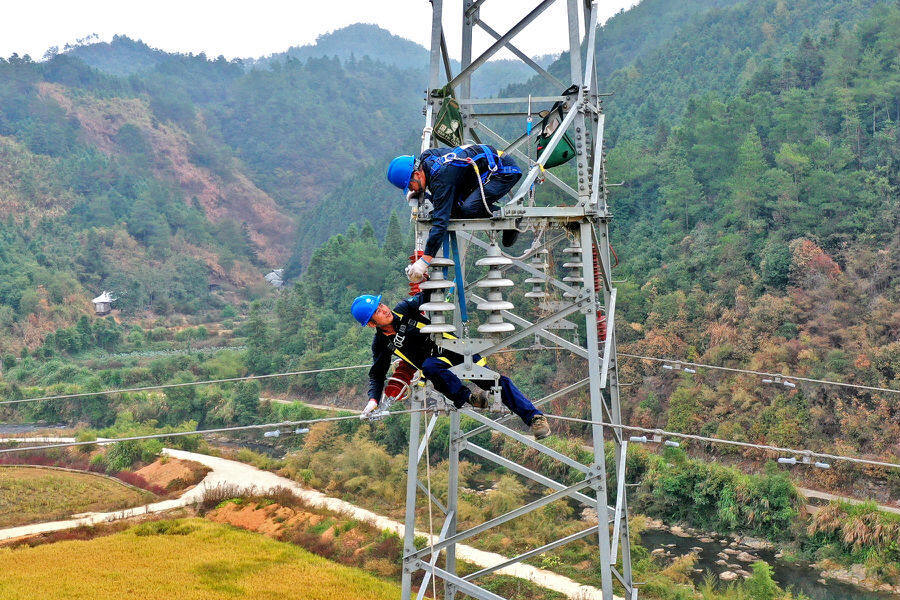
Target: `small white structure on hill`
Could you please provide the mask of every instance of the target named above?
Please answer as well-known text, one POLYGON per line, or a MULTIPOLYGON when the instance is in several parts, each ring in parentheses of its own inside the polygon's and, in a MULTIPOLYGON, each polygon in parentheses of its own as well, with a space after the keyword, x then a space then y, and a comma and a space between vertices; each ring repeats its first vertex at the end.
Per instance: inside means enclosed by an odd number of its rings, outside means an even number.
POLYGON ((97 315, 107 315, 111 310, 111 305, 116 299, 109 291, 103 291, 100 295, 92 300, 95 307, 95 311, 97 315))
POLYGON ((266 275, 265 278, 268 283, 274 287, 279 288, 283 287, 284 283, 283 279, 284 269, 276 269, 266 275))

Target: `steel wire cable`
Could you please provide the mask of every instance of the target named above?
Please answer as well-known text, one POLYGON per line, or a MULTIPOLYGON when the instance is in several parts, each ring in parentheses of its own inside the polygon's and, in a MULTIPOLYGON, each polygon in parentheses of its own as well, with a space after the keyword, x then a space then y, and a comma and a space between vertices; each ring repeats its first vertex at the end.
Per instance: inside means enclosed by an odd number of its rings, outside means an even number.
POLYGON ((730 445, 774 452, 784 454, 794 454, 803 456, 820 458, 883 467, 900 469, 900 464, 819 452, 803 449, 797 449, 718 438, 668 431, 656 428, 639 427, 551 414, 544 413, 545 417, 562 421, 566 421, 603 426, 626 431, 632 431, 668 437, 674 437, 718 444, 730 445))
MULTIPOLYGON (((838 386, 886 393, 900 394, 900 389, 882 387, 818 379, 792 375, 713 365, 676 359, 671 359, 626 353, 616 352, 619 357, 647 360, 667 364, 675 365, 675 364, 693 367, 769 377, 817 384, 838 386)), ((566 349, 558 346, 513 348, 495 352, 495 354, 534 350, 566 349)))
MULTIPOLYGON (((341 416, 260 424, 189 431, 185 431, 113 438, 105 438, 89 441, 64 442, 60 443, 0 449, 0 454, 57 448, 91 445, 105 445, 125 441, 134 441, 195 435, 264 429, 273 429, 281 427, 290 427, 300 425, 307 425, 324 422, 330 422, 354 419, 360 420, 359 414, 341 416)), ((382 414, 380 418, 391 416, 421 412, 426 412, 427 409, 406 409, 382 414)), ((6 438, 8 442, 12 438, 6 438)))
POLYGON ((840 386, 859 389, 900 394, 900 389, 889 388, 817 379, 784 374, 712 365, 681 360, 669 359, 618 352, 617 356, 640 359, 671 364, 676 364, 708 369, 726 371, 760 376, 777 377, 784 379, 820 384, 829 385, 840 386))
POLYGON ((94 392, 86 392, 29 398, 6 400, 0 401, 0 405, 12 404, 50 400, 67 399, 91 396, 144 391, 221 383, 263 379, 299 375, 313 374, 372 367, 370 364, 357 365, 298 371, 284 372, 262 375, 254 375, 239 377, 168 384, 109 390, 102 390, 94 392))

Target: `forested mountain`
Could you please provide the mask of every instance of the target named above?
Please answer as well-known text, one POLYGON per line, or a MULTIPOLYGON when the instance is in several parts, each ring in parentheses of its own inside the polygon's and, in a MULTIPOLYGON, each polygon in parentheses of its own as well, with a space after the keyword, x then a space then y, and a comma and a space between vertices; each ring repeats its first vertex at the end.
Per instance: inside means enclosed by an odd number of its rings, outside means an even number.
POLYGON ((293 248, 297 219, 317 206, 317 199, 354 171, 393 149, 388 132, 407 132, 416 119, 418 76, 363 58, 350 65, 335 59, 289 60, 265 70, 246 71, 240 64, 183 55, 163 55, 151 70, 123 79, 102 74, 64 53, 40 64, 14 56, 0 63, 0 215, 3 221, 0 252, 0 337, 6 350, 38 344, 45 333, 72 321, 91 307, 87 301, 105 288, 119 296, 116 306, 128 314, 188 312, 221 306, 230 289, 245 298, 260 291, 265 270, 283 265, 293 248))
MULTIPOLYGON (((607 121, 607 134, 613 144, 621 136, 652 135, 658 124, 668 128, 672 119, 679 117, 692 96, 706 92, 732 93, 742 87, 752 73, 771 60, 782 60, 785 48, 795 45, 805 33, 813 37, 828 33, 837 24, 852 24, 878 4, 880 0, 759 0, 755 1, 707 0, 686 3, 667 0, 646 0, 632 9, 614 16, 598 32, 598 75, 600 88, 614 95, 604 102, 610 117, 607 121)), ((500 95, 516 96, 538 87, 545 93, 557 93, 538 76, 525 84, 511 86, 500 95)), ((567 54, 548 69, 562 77, 569 72, 567 54)))
MULTIPOLYGON (((900 8, 885 4, 873 7, 856 25, 827 24, 780 48, 771 61, 760 61, 730 93, 703 92, 691 96, 671 125, 620 140, 608 153, 609 178, 626 184, 613 190, 611 202, 615 216, 612 241, 622 262, 613 274, 620 284, 618 333, 625 351, 894 388, 900 387, 900 70, 900 8)), ((655 365, 623 360, 622 380, 635 382, 624 399, 630 422, 758 442, 849 450, 896 458, 900 416, 891 396, 832 387, 802 386, 791 390, 761 384, 760 378, 725 376, 712 372, 671 376, 655 365)), ((279 301, 274 328, 256 347, 273 366, 306 368, 367 359, 367 333, 353 323, 345 309, 354 294, 388 290, 387 297, 398 300, 405 292, 400 272, 410 240, 403 241, 399 223, 392 225, 383 249, 370 226, 336 237, 317 250, 299 284, 279 301), (382 275, 393 268, 394 279, 382 275), (353 273, 348 281, 337 273, 353 273)), ((495 359, 531 394, 568 384, 578 366, 535 351, 524 361, 509 357, 495 359)), ((813 476, 826 485, 853 485, 854 473, 840 468, 813 476)), ((333 390, 361 379, 350 372, 325 383, 310 381, 308 390, 333 390)), ((575 398, 556 407, 583 416, 584 399, 575 398)), ((524 311, 529 305, 517 290, 510 299, 524 311)), ((900 492, 900 481, 893 479, 894 493, 900 492)), ((368 193, 362 179, 358 193, 368 193)))
POLYGON ((65 53, 80 59, 90 66, 112 75, 125 76, 152 69, 165 58, 165 52, 152 48, 140 40, 132 40, 126 36, 116 35, 111 42, 101 42, 88 39, 83 43, 71 45, 63 49, 65 53))
MULTIPOLYGON (((0 320, 8 347, 37 346, 47 332, 75 321, 92 293, 113 288, 127 314, 189 312, 219 307, 236 291, 251 299, 265 269, 286 265, 300 283, 282 296, 268 326, 264 310, 255 311, 247 367, 256 371, 366 360, 367 336, 346 315, 346 304, 355 294, 384 289, 396 297, 404 293, 401 269, 410 246, 401 195, 384 181, 384 164, 391 155, 416 148, 421 124, 422 70, 404 69, 353 53, 353 57, 282 57, 261 68, 202 56, 154 55, 149 68, 122 78, 103 73, 64 53, 40 64, 15 57, 0 64, 0 320)), ((607 102, 612 137, 607 162, 610 179, 626 183, 613 191, 614 243, 621 259, 620 340, 640 352, 898 387, 900 318, 898 214, 900 8, 875 1, 697 2, 686 13, 667 0, 647 0, 636 8, 616 16, 601 31, 603 87, 617 94, 607 102)), ((664 377, 629 362, 622 375, 640 380, 625 400, 631 420, 782 443, 804 442, 890 454, 897 409, 879 396, 825 388, 759 391, 757 381, 704 375, 664 377)), ((530 394, 561 383, 569 370, 549 356, 520 363, 502 358, 530 394)), ((303 383, 304 391, 333 391, 356 382, 353 372, 303 383)), ((119 38, 109 51, 145 52, 142 45, 119 38)), ((551 69, 565 68, 564 56, 551 69)))
MULTIPOLYGON (((380 230, 386 225, 396 193, 389 191, 380 170, 419 126, 425 63, 402 69, 392 63, 414 49, 421 57, 425 50, 374 26, 360 25, 322 37, 320 46, 306 47, 300 60, 287 53, 264 64, 166 53, 120 35, 109 42, 74 46, 39 63, 15 55, 0 63, 0 143, 5 159, 0 166, 0 218, 5 222, 0 251, 0 339, 10 339, 7 348, 34 347, 48 330, 70 322, 89 309, 88 298, 110 288, 126 314, 193 312, 222 305, 230 291, 240 292, 231 299, 256 296, 266 269, 283 266, 292 255, 291 267, 298 272, 317 245, 356 219, 370 218, 380 230), (362 196, 350 181, 361 172, 378 172, 372 192, 362 196), (350 39, 362 44, 359 53, 330 53, 350 39)), ((520 73, 506 62, 492 66, 503 85, 520 73)))
MULTIPOLYGON (((256 61, 243 61, 247 64, 266 65, 290 58, 304 59, 336 56, 344 61, 365 56, 387 64, 426 74, 429 62, 429 52, 423 46, 395 35, 375 25, 359 23, 319 36, 314 44, 295 47, 256 61)), ((511 84, 525 81, 535 72, 520 60, 506 59, 491 60, 472 77, 472 90, 477 95, 491 95, 511 84)), ((542 55, 533 57, 540 66, 547 67, 555 59, 556 55, 542 55)), ((451 59, 451 67, 454 73, 459 72, 459 62, 451 59)))

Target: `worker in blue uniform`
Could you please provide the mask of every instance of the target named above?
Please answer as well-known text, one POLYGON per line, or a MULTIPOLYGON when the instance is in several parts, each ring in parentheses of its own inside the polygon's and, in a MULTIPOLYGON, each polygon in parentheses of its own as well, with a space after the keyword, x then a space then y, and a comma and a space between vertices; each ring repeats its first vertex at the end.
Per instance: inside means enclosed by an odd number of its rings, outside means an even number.
MULTIPOLYGON (((362 415, 367 417, 378 405, 393 354, 421 371, 424 377, 431 382, 436 390, 444 395, 459 409, 468 402, 477 408, 486 408, 488 404, 488 391, 492 386, 492 381, 473 381, 477 388, 468 388, 450 368, 463 362, 464 356, 442 348, 435 342, 430 334, 421 332, 421 328, 430 322, 419 310, 424 301, 424 292, 400 301, 392 310, 381 302, 381 296, 363 295, 356 298, 351 305, 351 312, 359 324, 377 329, 372 344, 373 364, 369 371, 368 403, 362 415)), ((536 439, 542 439, 551 434, 547 419, 513 383, 508 377, 500 375, 501 401, 530 428, 536 439)))
MULTIPOLYGON (((387 178, 393 185, 407 192, 407 199, 417 199, 427 194, 433 204, 432 224, 422 257, 405 270, 410 281, 416 283, 424 279, 429 264, 442 245, 450 219, 479 218, 490 217, 497 208, 496 202, 511 190, 523 174, 512 159, 488 145, 467 145, 454 148, 437 148, 426 150, 417 158, 410 155, 399 156, 393 159, 388 167, 387 178)), ((518 229, 504 230, 502 242, 506 246, 512 246, 518 235, 518 229)))

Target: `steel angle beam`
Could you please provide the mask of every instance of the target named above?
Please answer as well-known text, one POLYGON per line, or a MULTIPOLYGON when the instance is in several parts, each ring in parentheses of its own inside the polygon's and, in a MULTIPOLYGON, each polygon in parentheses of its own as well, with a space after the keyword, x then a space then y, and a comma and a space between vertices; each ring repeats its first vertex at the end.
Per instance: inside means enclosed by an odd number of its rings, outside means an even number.
POLYGON ((475 0, 469 7, 464 10, 464 17, 467 18, 477 11, 480 7, 486 0, 475 0))
MULTIPOLYGON (((546 330, 538 330, 533 332, 546 340, 552 341, 561 347, 583 358, 588 358, 588 351, 583 347, 573 343, 558 335, 546 330)), ((523 327, 531 327, 533 323, 508 311, 500 311, 503 318, 512 322, 516 325, 523 327)), ((472 297, 478 299, 474 294, 472 297)))
POLYGON ((604 344, 603 359, 601 368, 600 389, 605 389, 609 370, 611 354, 612 344, 614 337, 613 333, 615 325, 614 316, 615 318, 615 310, 617 291, 615 287, 610 291, 607 313, 607 335, 604 344))
POLYGON ((571 468, 575 469, 588 476, 591 471, 590 467, 578 462, 571 458, 559 452, 493 420, 479 413, 469 409, 464 409, 463 413, 488 426, 492 429, 513 438, 529 447, 555 459, 571 468))
MULTIPOLYGON (((563 89, 567 87, 565 83, 556 78, 510 42, 506 42, 505 45, 512 53, 538 73, 558 89, 563 89)), ((502 36, 479 18, 475 23, 489 35, 496 40, 500 40, 502 36)))
POLYGON ((493 566, 479 570, 464 577, 465 580, 471 580, 496 571, 512 564, 522 562, 532 557, 583 538, 588 536, 597 532, 598 526, 595 526, 559 539, 524 553, 493 566))
POLYGON ((610 552, 610 562, 615 565, 617 558, 617 552, 620 541, 621 529, 621 521, 624 499, 625 501, 625 475, 627 451, 627 439, 621 442, 621 447, 617 469, 617 495, 614 516, 614 522, 610 552))
MULTIPOLYGON (((506 147, 505 151, 513 154, 513 156, 529 163, 533 162, 531 158, 518 150, 518 146, 525 142, 528 138, 537 136, 539 132, 539 128, 535 128, 530 136, 526 135, 511 143, 495 132, 482 122, 478 121, 474 121, 471 126, 481 131, 498 143, 506 147)), ((542 175, 549 181, 567 194, 574 198, 578 199, 578 193, 572 188, 551 172, 544 170, 542 175)))
POLYGON ((446 515, 448 514, 448 510, 433 494, 428 492, 427 487, 423 484, 421 480, 417 478, 416 483, 417 487, 426 494, 429 498, 440 511, 446 515))
MULTIPOLYGON (((439 541, 446 538, 455 517, 455 514, 448 514, 445 520, 438 538, 439 541)), ((425 594, 427 590, 429 580, 432 575, 431 571, 426 571, 417 596, 417 600, 423 600, 425 594)), ((428 563, 433 567, 436 563, 440 552, 436 550, 432 555, 428 563)))
POLYGON ((420 569, 429 572, 454 586, 464 593, 478 600, 507 600, 502 597, 486 590, 474 584, 435 566, 420 560, 416 560, 413 564, 416 569, 420 569))
POLYGON ((544 0, 511 28, 486 50, 474 60, 455 77, 449 83, 451 87, 455 87, 462 81, 470 77, 473 72, 488 60, 501 49, 514 37, 552 5, 557 0, 544 0))
POLYGON ((431 0, 432 8, 432 24, 430 44, 431 52, 429 67, 429 97, 425 109, 425 120, 420 152, 427 150, 431 145, 432 135, 423 133, 431 131, 434 115, 434 99, 430 98, 430 90, 437 88, 439 80, 440 47, 443 30, 442 16, 443 10, 443 0, 431 0))
POLYGON ((482 352, 482 356, 488 356, 502 349, 510 346, 520 340, 538 333, 547 327, 563 319, 567 316, 580 310, 582 306, 582 302, 575 302, 521 330, 497 342, 496 344, 482 352))
POLYGON ((420 559, 430 552, 440 550, 452 544, 456 544, 471 537, 523 515, 527 514, 544 506, 567 496, 572 492, 580 490, 593 484, 601 475, 593 475, 569 487, 545 496, 483 523, 449 537, 430 547, 419 550, 404 558, 409 559, 420 559))
MULTIPOLYGON (((461 450, 467 450, 481 457, 541 484, 558 491, 567 488, 564 484, 558 482, 539 473, 503 457, 471 442, 466 442, 461 446, 461 450)), ((572 492, 571 497, 582 503, 592 507, 596 506, 596 500, 578 492, 572 492)))
MULTIPOLYGON (((531 403, 536 407, 541 406, 566 394, 582 388, 588 385, 589 378, 585 378, 578 382, 571 384, 544 397, 531 403)), ((466 440, 483 432, 488 431, 491 427, 487 425, 481 425, 460 435, 459 439, 466 440)), ((518 417, 513 414, 506 414, 492 422, 501 424, 518 417)))
POLYGON ((528 174, 520 184, 517 190, 513 194, 513 199, 506 203, 506 206, 514 205, 520 202, 536 179, 544 170, 544 165, 565 134, 568 128, 574 123, 575 119, 580 113, 580 105, 576 104, 571 107, 545 147, 535 165, 530 168, 528 174))
MULTIPOLYGON (((421 412, 412 412, 410 418, 409 453, 408 458, 405 518, 404 523, 404 554, 408 554, 415 550, 415 517, 418 461, 417 461, 419 437, 421 418, 421 412)), ((412 578, 408 560, 404 559, 404 567, 401 579, 401 596, 403 600, 410 600, 411 594, 412 578)), ((420 389, 414 389, 410 399, 410 409, 422 409, 424 392, 420 389)))
POLYGON ((426 446, 429 440, 435 426, 437 419, 437 415, 432 415, 426 428, 426 430, 419 445, 417 460, 417 464, 420 462, 424 454, 426 446))
MULTIPOLYGON (((523 104, 529 101, 529 97, 497 97, 495 98, 466 98, 457 100, 460 105, 474 105, 505 104, 523 104)), ((533 103, 563 101, 567 100, 568 96, 534 96, 530 98, 533 103)))

